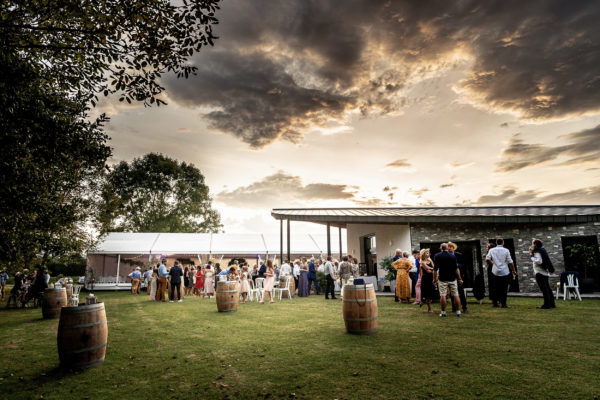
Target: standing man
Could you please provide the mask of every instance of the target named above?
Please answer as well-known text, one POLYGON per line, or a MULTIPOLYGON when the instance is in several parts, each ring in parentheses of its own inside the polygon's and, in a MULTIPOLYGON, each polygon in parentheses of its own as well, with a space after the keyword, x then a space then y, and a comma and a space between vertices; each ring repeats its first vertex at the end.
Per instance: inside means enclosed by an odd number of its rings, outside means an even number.
POLYGON ((294 263, 293 270, 293 274, 295 282, 295 286, 297 290, 299 287, 300 268, 300 267, 299 263, 294 263))
POLYGON ((326 276, 326 284, 325 299, 329 299, 329 294, 331 294, 331 298, 335 300, 336 299, 334 291, 335 289, 334 278, 335 280, 335 271, 332 261, 331 263, 332 257, 328 255, 324 268, 324 272, 326 276))
POLYGON ((285 261, 281 267, 280 270, 280 276, 287 276, 292 274, 292 269, 290 265, 289 264, 289 260, 285 260, 285 261))
POLYGON ((320 291, 316 273, 317 271, 314 262, 314 258, 311 258, 309 263, 308 264, 308 288, 309 294, 311 289, 311 285, 314 284, 317 296, 318 295, 320 295, 320 291))
POLYGON ((5 297, 5 286, 8 279, 8 276, 6 267, 4 267, 0 273, 0 284, 1 300, 3 301, 5 297))
POLYGON ((513 280, 516 275, 516 271, 509 250, 503 246, 504 243, 502 238, 498 238, 496 241, 496 247, 490 249, 486 257, 486 261, 488 265, 492 265, 492 272, 494 276, 493 280, 494 284, 494 291, 493 307, 499 307, 498 302, 500 303, 502 308, 511 308, 506 304, 507 300, 507 293, 512 273, 513 280))
POLYGON ((169 296, 170 302, 174 302, 174 295, 175 289, 177 292, 177 301, 182 303, 181 294, 181 279, 183 272, 179 265, 178 261, 175 261, 173 266, 169 271, 171 286, 170 294, 169 296))
POLYGON ((344 288, 349 282, 349 281, 353 276, 352 264, 347 260, 349 260, 348 256, 343 256, 339 268, 339 273, 341 280, 341 291, 340 296, 343 300, 344 294, 344 288))
MULTIPOLYGON (((447 243, 448 252, 456 257, 459 270, 462 278, 465 274, 464 265, 462 259, 462 254, 456 251, 458 246, 452 242, 447 243)), ((458 286, 458 292, 463 311, 463 313, 467 313, 467 307, 466 296, 464 290, 464 282, 460 282, 458 286)), ((455 312, 457 307, 453 304, 452 311, 455 312)))
POLYGON ((418 277, 418 271, 417 258, 419 254, 419 251, 415 249, 416 250, 412 250, 412 253, 408 258, 412 265, 411 269, 409 271, 409 275, 411 282, 411 296, 415 298, 416 300, 416 284, 418 277))
POLYGON ((457 262, 456 257, 448 252, 447 244, 443 242, 440 248, 441 252, 436 254, 434 258, 434 270, 433 283, 438 285, 440 297, 441 311, 440 317, 447 317, 446 309, 448 289, 456 305, 456 316, 461 317, 460 304, 460 299, 458 294, 457 281, 462 284, 462 280, 457 262))
POLYGON ((547 252, 543 247, 542 241, 533 238, 531 249, 530 247, 530 254, 536 281, 544 297, 544 304, 541 306, 537 306, 538 309, 545 309, 556 308, 554 296, 548 280, 550 274, 554 272, 554 268, 549 257, 547 252))
POLYGON ((158 271, 158 280, 157 291, 155 300, 164 302, 166 301, 165 296, 165 292, 167 284, 167 278, 169 274, 166 267, 166 259, 162 259, 158 271))
POLYGON ((150 287, 151 285, 153 270, 152 271, 152 266, 150 265, 143 275, 145 284, 146 286, 147 293, 150 293, 151 289, 150 287))
POLYGON ((132 272, 129 275, 132 281, 131 292, 133 294, 139 294, 140 283, 141 277, 140 267, 136 267, 136 269, 132 272))

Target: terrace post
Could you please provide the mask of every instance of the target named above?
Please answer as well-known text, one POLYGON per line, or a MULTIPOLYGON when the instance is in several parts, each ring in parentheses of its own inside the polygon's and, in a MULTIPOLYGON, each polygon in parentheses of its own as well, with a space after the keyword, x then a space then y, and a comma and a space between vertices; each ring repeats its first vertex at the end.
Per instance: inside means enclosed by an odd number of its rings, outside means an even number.
POLYGON ((342 236, 341 225, 339 228, 339 257, 341 261, 343 255, 342 246, 342 236))
MULTIPOLYGON (((290 260, 291 256, 290 255, 290 219, 287 219, 287 260, 290 260)), ((280 267, 283 263, 283 260, 284 259, 280 260, 280 267)))
POLYGON ((280 219, 280 260, 284 259, 283 258, 283 219, 280 219))
POLYGON ((330 229, 331 225, 328 221, 327 226, 327 254, 329 258, 331 255, 331 240, 330 229))
POLYGON ((118 286, 119 282, 120 265, 120 253, 118 256, 117 266, 116 281, 116 286, 118 286))

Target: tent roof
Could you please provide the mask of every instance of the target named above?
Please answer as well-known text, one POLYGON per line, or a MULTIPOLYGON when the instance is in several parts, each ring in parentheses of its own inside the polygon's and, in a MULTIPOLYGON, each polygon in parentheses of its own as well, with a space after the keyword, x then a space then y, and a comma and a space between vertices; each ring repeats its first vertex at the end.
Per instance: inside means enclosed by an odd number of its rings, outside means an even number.
MULTIPOLYGON (((100 238, 97 244, 87 252, 91 254, 180 254, 251 255, 278 254, 280 250, 280 238, 278 234, 266 234, 254 233, 246 234, 174 233, 132 233, 110 232, 100 238)), ((314 234, 290 233, 290 246, 292 254, 327 254, 327 234, 314 234)), ((337 234, 331 234, 331 249, 333 255, 339 253, 339 238, 337 234)), ((342 251, 346 254, 346 233, 342 231, 342 251)), ((287 253, 287 239, 284 235, 283 251, 287 253)))

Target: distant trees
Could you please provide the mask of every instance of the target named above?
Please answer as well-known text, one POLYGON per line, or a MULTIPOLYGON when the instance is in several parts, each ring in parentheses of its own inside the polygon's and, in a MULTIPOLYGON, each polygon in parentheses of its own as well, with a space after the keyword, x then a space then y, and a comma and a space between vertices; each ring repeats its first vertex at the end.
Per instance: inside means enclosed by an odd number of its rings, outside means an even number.
POLYGON ((181 163, 162 155, 151 153, 143 157, 134 159, 131 163, 123 162, 117 165, 108 173, 101 192, 102 201, 99 210, 98 222, 100 231, 171 232, 217 232, 222 227, 219 213, 213 209, 208 187, 200 170, 191 164, 181 163))

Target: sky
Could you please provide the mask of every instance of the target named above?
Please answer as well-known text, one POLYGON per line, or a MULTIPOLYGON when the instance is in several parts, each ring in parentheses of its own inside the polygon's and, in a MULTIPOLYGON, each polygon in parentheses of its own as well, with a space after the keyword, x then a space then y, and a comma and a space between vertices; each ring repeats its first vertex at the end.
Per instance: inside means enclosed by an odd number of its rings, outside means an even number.
MULTIPOLYGON (((221 3, 214 47, 205 47, 189 61, 198 68, 198 74, 187 79, 163 76, 168 106, 147 108, 137 105, 124 105, 109 97, 99 107, 112 118, 107 128, 114 150, 111 162, 130 161, 151 151, 196 165, 204 175, 216 208, 220 211, 225 233, 278 232, 280 224, 269 215, 272 208, 305 207, 366 207, 600 204, 600 4, 593 1, 409 1, 347 0, 247 1, 227 0, 221 3)), ((293 222, 295 232, 323 232, 323 226, 293 222)))

